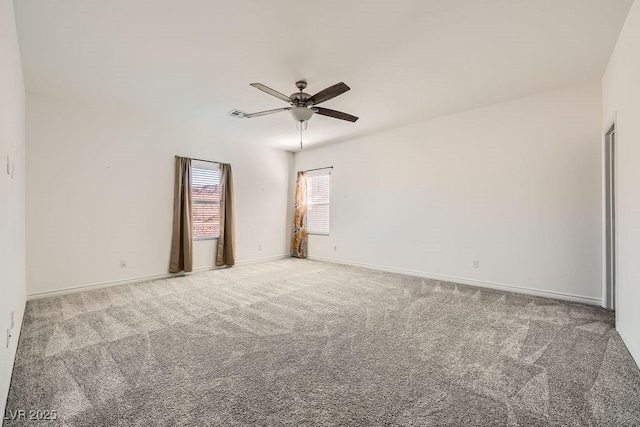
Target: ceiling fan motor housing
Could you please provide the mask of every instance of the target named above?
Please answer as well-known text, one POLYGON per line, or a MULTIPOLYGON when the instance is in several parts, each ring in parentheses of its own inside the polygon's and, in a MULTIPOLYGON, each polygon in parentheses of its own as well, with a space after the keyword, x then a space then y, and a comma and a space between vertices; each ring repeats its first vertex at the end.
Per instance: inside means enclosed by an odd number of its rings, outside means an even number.
POLYGON ((293 93, 290 97, 290 103, 295 107, 301 107, 305 106, 312 105, 312 102, 308 102, 308 99, 312 96, 308 94, 303 92, 295 92, 297 93, 293 93))

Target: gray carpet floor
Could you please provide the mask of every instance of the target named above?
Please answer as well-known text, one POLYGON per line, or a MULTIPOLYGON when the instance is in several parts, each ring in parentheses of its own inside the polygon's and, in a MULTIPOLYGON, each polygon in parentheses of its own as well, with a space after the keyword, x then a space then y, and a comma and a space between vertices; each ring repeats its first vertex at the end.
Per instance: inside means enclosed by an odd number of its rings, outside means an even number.
POLYGON ((640 426, 640 373, 613 327, 613 313, 594 307, 306 260, 285 259, 186 276, 96 290, 28 302, 6 410, 56 410, 56 421, 5 421, 5 425, 117 426, 380 425, 447 426, 640 426))

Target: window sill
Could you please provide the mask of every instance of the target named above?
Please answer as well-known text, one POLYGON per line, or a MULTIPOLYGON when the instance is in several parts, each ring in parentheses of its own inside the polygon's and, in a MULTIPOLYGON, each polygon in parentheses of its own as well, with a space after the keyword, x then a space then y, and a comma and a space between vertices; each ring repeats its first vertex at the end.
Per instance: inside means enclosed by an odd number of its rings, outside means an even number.
POLYGON ((220 238, 218 237, 203 237, 201 238, 193 238, 193 241, 202 241, 217 240, 220 238))
POLYGON ((327 233, 313 233, 309 232, 306 234, 310 235, 321 236, 328 236, 331 234, 327 233))

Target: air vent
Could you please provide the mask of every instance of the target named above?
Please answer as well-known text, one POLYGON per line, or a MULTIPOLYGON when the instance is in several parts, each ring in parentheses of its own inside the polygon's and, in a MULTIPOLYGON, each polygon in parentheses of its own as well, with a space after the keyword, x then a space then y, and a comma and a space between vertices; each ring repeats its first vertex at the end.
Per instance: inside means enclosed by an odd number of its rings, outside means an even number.
POLYGON ((246 117, 248 113, 245 112, 240 110, 234 109, 235 110, 231 110, 228 114, 230 116, 240 118, 246 118, 246 117))

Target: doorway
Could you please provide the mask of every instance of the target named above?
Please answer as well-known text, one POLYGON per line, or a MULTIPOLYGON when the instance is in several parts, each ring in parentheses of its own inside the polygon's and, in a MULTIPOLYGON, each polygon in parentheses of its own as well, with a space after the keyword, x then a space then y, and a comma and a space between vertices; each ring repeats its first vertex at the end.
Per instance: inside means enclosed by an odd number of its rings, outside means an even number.
POLYGON ((605 242, 604 249, 605 262, 604 265, 605 270, 603 307, 613 310, 616 308, 616 199, 616 182, 615 178, 616 158, 616 140, 615 121, 605 133, 604 140, 604 215, 605 222, 604 233, 605 242))

